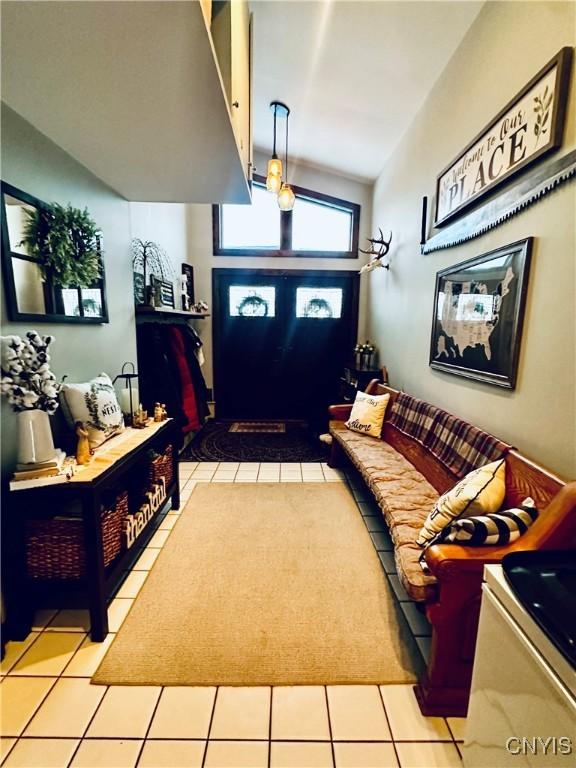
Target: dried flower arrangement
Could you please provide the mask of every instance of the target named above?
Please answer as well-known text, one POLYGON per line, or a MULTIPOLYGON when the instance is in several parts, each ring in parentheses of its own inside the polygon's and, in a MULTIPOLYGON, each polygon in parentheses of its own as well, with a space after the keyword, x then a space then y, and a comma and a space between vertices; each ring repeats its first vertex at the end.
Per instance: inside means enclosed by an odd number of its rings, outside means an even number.
POLYGON ((58 394, 60 386, 50 368, 50 356, 47 349, 54 340, 54 336, 40 336, 35 330, 27 332, 25 340, 15 335, 0 337, 1 355, 1 369, 0 392, 6 396, 14 411, 41 410, 51 415, 58 409, 58 394))

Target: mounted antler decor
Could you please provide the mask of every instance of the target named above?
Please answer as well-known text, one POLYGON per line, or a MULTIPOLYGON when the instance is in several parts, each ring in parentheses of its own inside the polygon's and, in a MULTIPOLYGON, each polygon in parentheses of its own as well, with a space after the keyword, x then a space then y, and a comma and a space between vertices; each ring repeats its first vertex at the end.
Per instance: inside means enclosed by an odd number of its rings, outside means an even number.
POLYGON ((389 263, 384 264, 382 261, 383 257, 387 255, 389 250, 392 238, 392 231, 387 241, 384 240, 384 236, 381 228, 379 228, 380 238, 367 238, 371 246, 369 249, 359 249, 359 251, 373 257, 368 263, 361 268, 360 273, 361 274, 373 271, 376 267, 382 267, 386 269, 390 268, 389 263))

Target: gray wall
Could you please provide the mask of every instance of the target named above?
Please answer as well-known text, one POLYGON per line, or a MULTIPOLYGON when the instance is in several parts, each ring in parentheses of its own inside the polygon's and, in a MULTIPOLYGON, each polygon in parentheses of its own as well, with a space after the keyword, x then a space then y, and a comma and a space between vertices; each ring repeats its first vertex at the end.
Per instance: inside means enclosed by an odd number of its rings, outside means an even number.
MULTIPOLYGON (((129 204, 106 186, 67 154, 3 104, 2 109, 2 180, 47 202, 69 203, 80 208, 86 207, 103 232, 104 261, 106 274, 109 323, 96 326, 36 323, 35 327, 40 333, 55 335, 55 341, 52 347, 52 368, 58 378, 67 373, 70 381, 84 381, 103 371, 114 377, 126 360, 136 360, 131 260, 129 252, 130 236, 129 204)), ((15 416, 2 397, 2 467, 12 469, 15 461, 15 416)), ((6 309, 3 302, 1 318, 3 335, 12 334, 23 335, 33 324, 12 323, 7 320, 6 309)))
MULTIPOLYGON (((394 228, 391 272, 370 275, 369 332, 381 349, 381 361, 388 366, 392 384, 463 417, 514 444, 519 450, 568 478, 576 476, 575 349, 575 233, 576 183, 568 184, 497 229, 463 246, 421 256, 419 246, 421 196, 433 194, 436 176, 562 46, 575 44, 576 7, 572 2, 537 3, 502 2, 486 4, 376 182, 373 201, 374 225, 394 228), (427 366, 436 271, 528 236, 535 238, 516 390, 511 392, 435 371, 427 366)), ((574 73, 564 143, 559 155, 576 147, 574 73)))

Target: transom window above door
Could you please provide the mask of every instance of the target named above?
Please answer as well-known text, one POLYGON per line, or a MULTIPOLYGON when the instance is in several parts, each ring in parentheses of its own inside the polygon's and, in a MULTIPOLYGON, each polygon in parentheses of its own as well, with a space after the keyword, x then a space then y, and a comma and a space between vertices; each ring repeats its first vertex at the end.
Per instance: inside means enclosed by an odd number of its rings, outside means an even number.
POLYGON ((254 176, 251 205, 213 205, 213 242, 215 255, 236 256, 278 256, 348 258, 357 258, 360 205, 351 202, 294 186, 296 201, 293 211, 280 211, 275 196, 266 191, 264 177, 254 176))

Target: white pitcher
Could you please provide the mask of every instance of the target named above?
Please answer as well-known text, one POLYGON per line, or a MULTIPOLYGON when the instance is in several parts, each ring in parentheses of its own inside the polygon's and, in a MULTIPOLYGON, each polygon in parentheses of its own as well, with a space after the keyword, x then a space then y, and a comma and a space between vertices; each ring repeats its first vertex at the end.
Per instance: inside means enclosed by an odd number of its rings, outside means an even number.
POLYGON ((45 411, 36 409, 22 411, 17 413, 18 429, 18 463, 22 464, 29 463, 38 463, 54 459, 55 451, 49 417, 45 411))

